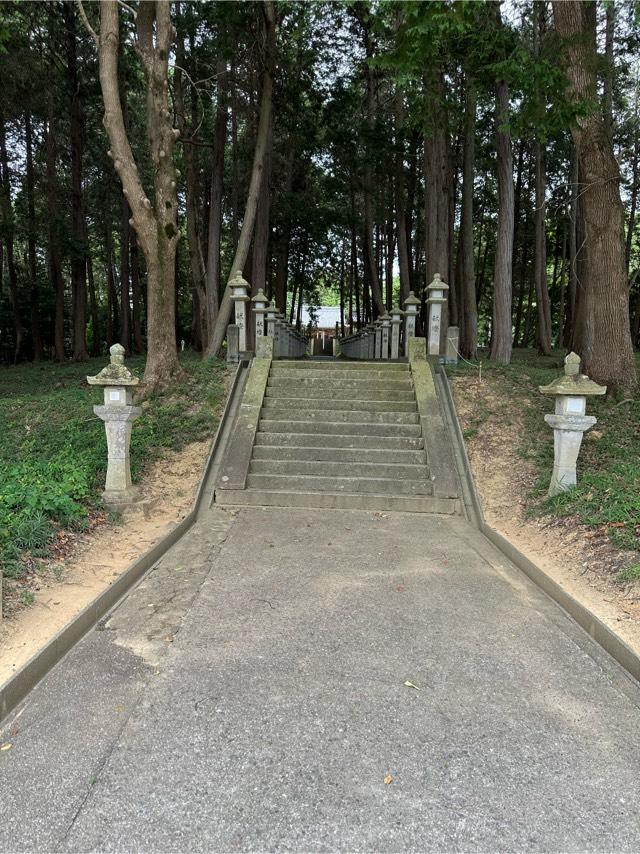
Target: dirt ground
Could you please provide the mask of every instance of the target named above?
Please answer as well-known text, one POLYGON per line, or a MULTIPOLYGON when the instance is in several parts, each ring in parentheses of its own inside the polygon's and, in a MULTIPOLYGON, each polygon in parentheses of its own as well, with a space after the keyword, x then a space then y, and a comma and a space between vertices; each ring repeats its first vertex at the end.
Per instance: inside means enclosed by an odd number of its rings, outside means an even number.
POLYGON ((621 637, 636 653, 640 654, 640 585, 634 584, 624 585, 615 580, 615 573, 629 562, 629 555, 614 548, 605 534, 581 525, 573 519, 527 515, 531 502, 530 496, 536 477, 533 466, 518 453, 519 436, 525 426, 511 408, 507 419, 490 381, 464 376, 453 378, 452 385, 456 406, 463 428, 469 431, 466 443, 476 485, 481 498, 486 521, 505 536, 525 554, 621 637), (479 425, 477 417, 478 410, 488 414, 479 425))
POLYGON ((144 497, 149 500, 145 511, 127 511, 115 525, 101 524, 84 534, 65 536, 64 556, 49 562, 40 569, 31 588, 36 598, 32 606, 16 609, 0 623, 0 685, 25 663, 72 618, 109 586, 136 559, 146 551, 189 512, 209 448, 210 442, 196 442, 177 452, 169 452, 151 468, 140 484, 144 497))

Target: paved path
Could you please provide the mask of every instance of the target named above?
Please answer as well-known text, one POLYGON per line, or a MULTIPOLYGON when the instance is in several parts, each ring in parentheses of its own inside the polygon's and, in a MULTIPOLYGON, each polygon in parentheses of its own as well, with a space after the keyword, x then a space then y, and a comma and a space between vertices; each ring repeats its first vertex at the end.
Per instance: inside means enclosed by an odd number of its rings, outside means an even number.
POLYGON ((13 749, 0 753, 0 848, 4 851, 346 850, 551 851, 639 851, 640 691, 581 630, 460 520, 412 515, 251 508, 232 516, 219 510, 199 524, 98 631, 91 632, 33 693, 18 718, 4 724, 13 749))

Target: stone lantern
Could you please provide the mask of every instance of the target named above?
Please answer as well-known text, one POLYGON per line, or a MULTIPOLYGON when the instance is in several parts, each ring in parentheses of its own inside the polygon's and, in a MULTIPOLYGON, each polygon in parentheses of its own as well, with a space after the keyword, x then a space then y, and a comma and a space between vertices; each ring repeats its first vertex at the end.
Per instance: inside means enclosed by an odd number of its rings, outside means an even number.
POLYGON ((104 405, 94 406, 94 413, 105 422, 108 450, 108 461, 105 490, 101 496, 106 504, 124 506, 134 503, 138 496, 138 489, 132 485, 130 469, 130 443, 132 423, 142 412, 142 408, 132 405, 132 387, 138 385, 139 381, 124 365, 125 348, 121 345, 117 343, 110 348, 110 364, 95 376, 87 376, 88 384, 104 387, 104 405))
POLYGON ((408 356, 408 338, 415 337, 416 323, 416 319, 421 303, 420 299, 416 298, 414 291, 410 291, 408 298, 404 301, 405 327, 405 342, 404 346, 405 352, 405 356, 408 356))
POLYGON ((584 432, 591 428, 597 422, 595 417, 586 415, 586 397, 592 395, 604 395, 607 387, 598 385, 580 372, 580 357, 572 352, 565 358, 565 374, 548 385, 539 387, 541 394, 556 395, 555 413, 545 415, 545 421, 554 429, 554 466, 548 495, 553 496, 570 489, 577 484, 576 464, 584 432))
POLYGON ((234 305, 235 320, 235 324, 238 328, 239 346, 240 355, 245 353, 247 348, 246 323, 246 304, 249 300, 248 294, 249 284, 243 277, 241 271, 236 271, 234 277, 229 281, 230 297, 234 305))
POLYGON ((447 301, 446 293, 449 289, 448 285, 442 281, 439 273, 435 273, 433 281, 427 287, 428 296, 427 301, 429 314, 428 337, 428 342, 427 349, 428 355, 433 355, 438 356, 440 353, 440 343, 442 319, 442 307, 447 301))
POLYGON ((391 320, 391 359, 398 359, 400 350, 399 348, 400 340, 400 327, 402 323, 403 312, 398 305, 394 305, 390 312, 391 320))
POLYGON ((254 313, 255 313, 255 327, 256 343, 258 337, 266 336, 266 320, 268 301, 264 293, 262 288, 260 288, 252 300, 254 313))

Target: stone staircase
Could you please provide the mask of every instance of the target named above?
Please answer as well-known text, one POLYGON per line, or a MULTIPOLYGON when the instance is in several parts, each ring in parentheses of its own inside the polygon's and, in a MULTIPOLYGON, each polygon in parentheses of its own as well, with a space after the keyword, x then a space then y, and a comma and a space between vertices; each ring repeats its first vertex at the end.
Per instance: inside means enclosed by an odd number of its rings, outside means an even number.
POLYGON ((435 495, 410 368, 406 362, 347 362, 333 361, 273 361, 269 370, 244 489, 220 487, 215 493, 219 504, 235 504, 450 513, 457 511, 456 497, 435 495))

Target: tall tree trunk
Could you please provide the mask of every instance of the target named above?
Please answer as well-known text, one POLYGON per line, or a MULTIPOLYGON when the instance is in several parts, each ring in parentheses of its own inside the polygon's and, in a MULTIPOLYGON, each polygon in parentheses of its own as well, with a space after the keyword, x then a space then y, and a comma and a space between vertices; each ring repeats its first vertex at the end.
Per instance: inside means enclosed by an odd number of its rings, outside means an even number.
MULTIPOLYGON (((198 162, 198 151, 190 137, 197 126, 197 93, 191 88, 191 127, 188 126, 183 80, 186 63, 184 45, 184 34, 180 33, 177 40, 176 54, 177 66, 174 75, 174 98, 176 114, 176 123, 183 141, 183 153, 185 165, 185 189, 187 238, 193 297, 193 338, 199 343, 208 340, 206 280, 205 262, 202 253, 202 246, 199 211, 198 162)), ((179 17, 179 3, 176 10, 179 17)))
POLYGON ((395 129, 395 174, 394 178, 395 208, 400 286, 400 307, 408 297, 411 286, 410 261, 409 254, 405 182, 404 149, 404 103, 402 91, 398 86, 394 99, 395 129))
POLYGON ((4 116, 0 115, 0 162, 1 174, 0 209, 2 238, 6 248, 8 279, 8 294, 14 328, 15 339, 14 344, 14 362, 17 362, 22 354, 24 337, 26 331, 22 320, 19 302, 17 269, 15 265, 14 250, 14 215, 12 202, 9 170, 4 121, 4 116))
POLYGON ((448 188, 448 152, 446 122, 443 100, 443 82, 441 72, 437 70, 434 74, 435 79, 428 82, 428 91, 431 102, 430 127, 424 139, 425 205, 426 239, 425 247, 426 259, 426 284, 431 282, 435 273, 440 273, 443 279, 447 276, 449 267, 448 254, 449 209, 448 188))
POLYGON ((47 195, 48 233, 48 257, 49 279, 54 290, 55 302, 54 337, 54 354, 57 361, 62 362, 65 356, 64 347, 64 283, 62 275, 62 265, 61 248, 62 244, 60 219, 58 209, 57 165, 57 149, 55 119, 55 105, 53 97, 53 89, 48 90, 48 116, 46 136, 46 173, 47 195))
POLYGON ((27 207, 27 228, 28 258, 30 289, 30 321, 34 362, 38 362, 42 359, 43 351, 40 321, 39 293, 37 273, 36 239, 35 198, 35 187, 33 161, 33 132, 31 112, 27 109, 25 116, 26 171, 27 207))
POLYGON ((475 84, 471 78, 467 76, 464 140, 462 198, 460 229, 461 257, 462 266, 460 281, 462 327, 460 341, 461 352, 464 358, 473 360, 477 359, 477 331, 478 317, 476 299, 473 235, 473 208, 475 165, 475 134, 477 99, 475 84))
POLYGON ((101 354, 101 333, 94 275, 92 255, 88 252, 87 257, 87 275, 88 293, 89 311, 91 319, 92 331, 92 342, 90 350, 90 355, 95 357, 101 354))
MULTIPOLYGON (((239 270, 243 269, 248 257, 253 234, 264 165, 268 142, 273 100, 273 79, 275 62, 276 32, 276 23, 275 8, 272 0, 265 0, 262 9, 264 14, 266 34, 265 43, 265 55, 260 112, 251 177, 248 191, 244 218, 230 273, 231 278, 239 270)), ((229 287, 227 286, 220 308, 209 346, 208 355, 216 355, 222 345, 231 314, 231 303, 229 287)))
MULTIPOLYGON (((535 175, 535 251, 534 270, 537 310, 537 332, 536 337, 538 352, 544 355, 550 355, 552 351, 552 328, 547 276, 546 215, 546 165, 540 140, 538 136, 534 143, 535 175)), ((540 56, 545 24, 545 0, 536 0, 534 7, 533 33, 534 37, 534 56, 540 56)), ((543 94, 537 90, 535 98, 541 112, 546 108, 543 94)))
POLYGON ((376 315, 382 315, 385 311, 374 247, 374 219, 373 200, 374 188, 373 165, 375 147, 374 143, 376 112, 374 70, 371 64, 373 56, 373 44, 370 30, 369 11, 360 11, 359 17, 362 27, 365 56, 366 100, 367 142, 365 158, 363 196, 364 194, 364 242, 363 247, 369 283, 374 307, 376 315))
POLYGON ((543 355, 550 355, 552 351, 551 332, 551 317, 547 275, 546 224, 546 178, 544 158, 540 141, 536 139, 534 143, 535 173, 535 254, 534 273, 537 309, 537 332, 536 337, 538 352, 543 355))
POLYGON ((227 65, 225 60, 219 60, 217 66, 217 96, 213 159, 210 190, 209 225, 207 247, 206 282, 206 315, 207 343, 209 339, 209 330, 213 330, 218 313, 221 276, 221 257, 222 211, 224 172, 224 160, 227 132, 228 115, 227 92, 227 65))
POLYGON ((107 312, 106 343, 109 348, 113 343, 117 343, 115 339, 119 329, 119 311, 118 298, 115 283, 114 271, 113 242, 112 227, 109 216, 105 223, 105 245, 106 275, 107 301, 107 312))
POLYGON ((142 331, 142 295, 140 283, 140 263, 136 235, 134 229, 130 233, 130 268, 131 274, 132 308, 133 350, 137 355, 144 353, 144 343, 142 331))
POLYGON ((492 320, 492 329, 490 359, 506 365, 511 361, 512 343, 512 275, 514 220, 514 197, 513 164, 511 141, 508 128, 509 114, 509 92, 507 83, 503 80, 499 80, 496 87, 496 138, 498 197, 498 214, 492 320))
POLYGON ((569 231, 569 260, 568 283, 568 294, 562 338, 564 346, 571 348, 574 334, 576 305, 578 266, 577 257, 578 252, 577 239, 578 215, 578 188, 579 176, 577 155, 573 143, 571 147, 570 170, 569 180, 570 186, 569 231))
MULTIPOLYGON (((589 317, 591 328, 582 348, 583 370, 596 381, 607 385, 610 393, 621 391, 629 393, 637 387, 637 377, 630 331, 629 294, 625 260, 624 213, 619 191, 619 170, 604 118, 596 109, 586 115, 580 116, 572 128, 584 187, 580 198, 584 212, 586 244, 589 267, 588 291, 594 308, 589 317)), ((565 52, 569 99, 574 103, 593 103, 597 100, 595 19, 591 3, 575 0, 553 1, 554 18, 558 32, 567 42, 565 52)))
POLYGON ((137 40, 136 47, 146 77, 146 112, 149 149, 153 165, 154 205, 146 196, 126 133, 118 82, 119 6, 115 0, 106 0, 100 4, 100 32, 96 39, 98 46, 100 83, 105 107, 104 124, 111 146, 111 155, 132 212, 131 223, 137 232, 138 242, 145 256, 147 271, 147 337, 148 351, 144 378, 148 389, 167 386, 180 371, 177 355, 175 329, 176 310, 175 289, 175 261, 179 232, 177 226, 177 175, 172 155, 179 132, 172 128, 169 106, 168 63, 174 32, 170 16, 170 4, 157 0, 138 5, 136 21, 137 40))
POLYGON ((640 91, 640 81, 636 81, 634 101, 634 119, 633 126, 634 140, 632 160, 632 175, 630 196, 629 213, 625 244, 625 259, 628 276, 630 272, 631 251, 634 233, 640 180, 639 171, 640 149, 640 137, 639 116, 638 112, 640 91))
POLYGON ((82 101, 80 76, 78 71, 76 9, 72 3, 65 3, 60 7, 65 21, 66 39, 67 84, 69 89, 70 107, 71 197, 71 234, 73 241, 71 256, 72 334, 73 357, 76 362, 88 359, 86 342, 87 308, 86 279, 86 254, 83 192, 82 183, 85 115, 82 101))

